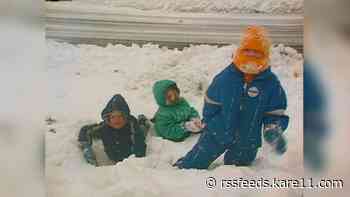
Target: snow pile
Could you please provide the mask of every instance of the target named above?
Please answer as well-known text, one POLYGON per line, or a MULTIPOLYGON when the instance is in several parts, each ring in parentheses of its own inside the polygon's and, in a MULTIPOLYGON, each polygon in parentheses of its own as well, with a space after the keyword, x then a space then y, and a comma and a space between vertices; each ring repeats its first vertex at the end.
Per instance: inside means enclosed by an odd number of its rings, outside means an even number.
POLYGON ((111 7, 126 8, 133 8, 141 10, 158 10, 174 12, 184 12, 207 13, 255 13, 278 14, 303 13, 303 0, 222 0, 218 1, 214 0, 178 0, 174 1, 166 0, 106 0, 102 1, 98 0, 73 0, 73 1, 103 5, 106 5, 111 7))
MULTIPOLYGON (((293 77, 294 65, 302 62, 302 56, 293 49, 280 45, 272 49, 272 57, 271 62, 273 69, 278 75, 288 94, 291 122, 287 134, 289 145, 288 152, 282 157, 275 157, 266 147, 260 152, 255 165, 249 168, 222 165, 222 158, 218 159, 208 171, 190 170, 179 170, 169 165, 189 151, 199 136, 193 136, 181 143, 175 143, 149 135, 147 157, 143 158, 136 158, 132 157, 114 166, 104 166, 96 168, 87 164, 84 160, 76 141, 78 131, 82 125, 98 121, 101 110, 113 94, 120 93, 124 95, 128 102, 134 115, 142 113, 151 118, 157 109, 151 90, 154 81, 161 79, 172 79, 177 81, 184 97, 201 112, 203 102, 203 93, 213 77, 230 63, 232 53, 237 47, 233 45, 221 47, 204 45, 188 47, 182 50, 172 50, 149 44, 143 46, 135 45, 129 47, 121 45, 109 45, 103 48, 91 45, 72 45, 48 40, 47 44, 48 50, 48 61, 47 72, 50 79, 50 108, 47 116, 57 121, 51 121, 46 136, 46 172, 49 196, 177 196, 227 196, 248 194, 250 190, 224 190, 218 189, 208 190, 205 184, 205 179, 211 176, 218 179, 230 177, 242 178, 279 177, 289 178, 301 175, 302 159, 302 79, 293 77)), ((267 195, 275 196, 299 196, 301 191, 289 189, 281 189, 267 195)), ((99 163, 104 165, 108 163, 100 143, 95 143, 94 148, 98 154, 99 163)), ((263 191, 253 196, 266 196, 263 191)))

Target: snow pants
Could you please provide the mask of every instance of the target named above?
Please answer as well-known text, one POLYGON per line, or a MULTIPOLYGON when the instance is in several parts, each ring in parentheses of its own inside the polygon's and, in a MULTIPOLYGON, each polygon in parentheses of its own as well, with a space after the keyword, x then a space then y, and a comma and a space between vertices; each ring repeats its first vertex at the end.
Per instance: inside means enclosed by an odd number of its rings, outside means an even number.
POLYGON ((198 141, 192 149, 192 150, 188 152, 185 156, 179 159, 174 165, 181 169, 208 169, 211 163, 216 160, 219 156, 225 152, 224 159, 224 165, 249 166, 255 159, 257 154, 258 148, 245 148, 239 147, 235 142, 227 146, 220 144, 208 131, 204 131, 201 135, 198 141))

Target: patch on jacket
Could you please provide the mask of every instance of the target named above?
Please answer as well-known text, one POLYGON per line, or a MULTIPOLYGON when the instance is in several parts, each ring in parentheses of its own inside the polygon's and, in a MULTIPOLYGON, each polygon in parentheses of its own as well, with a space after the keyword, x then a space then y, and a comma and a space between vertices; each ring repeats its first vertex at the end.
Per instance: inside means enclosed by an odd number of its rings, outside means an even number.
POLYGON ((259 91, 257 87, 253 86, 254 87, 250 87, 248 90, 248 92, 247 92, 250 97, 255 97, 259 95, 259 91))

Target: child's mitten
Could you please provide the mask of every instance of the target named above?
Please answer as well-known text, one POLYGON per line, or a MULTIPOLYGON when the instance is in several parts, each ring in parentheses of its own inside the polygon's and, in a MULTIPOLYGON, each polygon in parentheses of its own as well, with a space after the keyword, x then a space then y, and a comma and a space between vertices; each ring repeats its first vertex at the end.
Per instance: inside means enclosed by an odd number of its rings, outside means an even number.
POLYGON ((281 127, 275 124, 270 124, 272 125, 267 125, 264 130, 264 137, 265 141, 271 145, 275 148, 276 153, 281 155, 286 152, 287 146, 287 142, 284 136, 283 136, 281 127))
POLYGON ((144 114, 142 114, 138 115, 138 118, 137 118, 139 126, 141 127, 143 131, 147 132, 150 129, 151 125, 150 121, 147 118, 144 114))
POLYGON ((85 159, 88 163, 92 165, 97 166, 97 162, 91 146, 85 146, 83 149, 83 155, 85 159))
POLYGON ((187 131, 193 133, 199 133, 201 130, 202 129, 198 127, 195 122, 191 120, 192 121, 188 121, 184 123, 184 127, 186 130, 187 131))
POLYGON ((146 125, 148 120, 146 116, 143 114, 138 115, 138 116, 137 120, 138 118, 138 123, 144 125, 146 125))
POLYGON ((275 143, 277 139, 281 136, 282 132, 280 128, 275 124, 273 124, 265 126, 264 131, 264 137, 265 141, 269 143, 270 144, 271 144, 275 143))
POLYGON ((277 140, 275 148, 277 154, 281 155, 285 153, 287 149, 287 142, 283 135, 281 135, 281 137, 277 140))

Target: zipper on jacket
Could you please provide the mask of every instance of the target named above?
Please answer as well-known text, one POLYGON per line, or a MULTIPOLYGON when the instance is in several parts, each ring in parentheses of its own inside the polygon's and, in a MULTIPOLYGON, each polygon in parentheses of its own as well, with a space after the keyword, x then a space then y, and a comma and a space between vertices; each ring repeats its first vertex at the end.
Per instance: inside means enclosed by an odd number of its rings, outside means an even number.
POLYGON ((249 83, 245 82, 243 88, 244 86, 244 94, 245 94, 248 84, 249 83))
POLYGON ((241 96, 240 103, 240 111, 242 111, 244 107, 243 105, 244 99, 246 96, 246 92, 248 84, 247 82, 244 82, 243 88, 243 92, 241 96))

